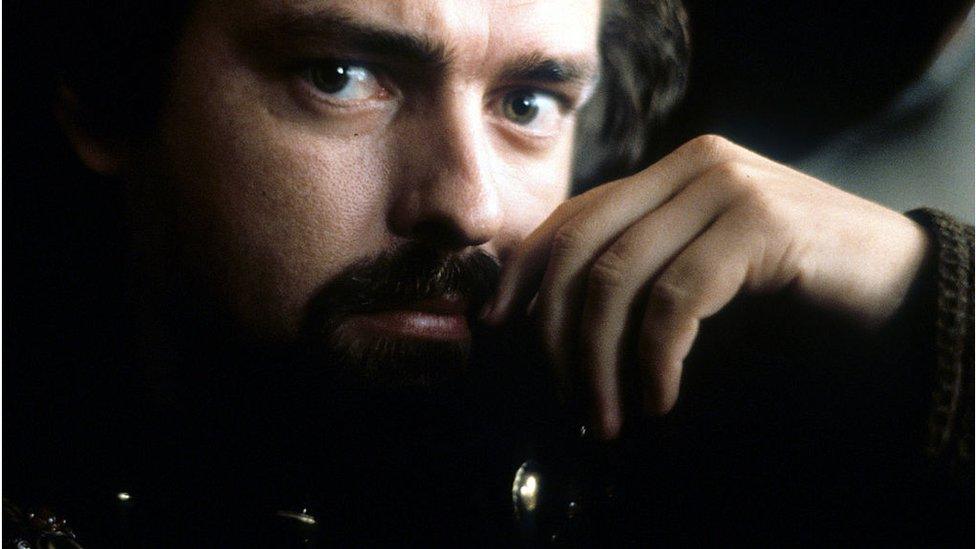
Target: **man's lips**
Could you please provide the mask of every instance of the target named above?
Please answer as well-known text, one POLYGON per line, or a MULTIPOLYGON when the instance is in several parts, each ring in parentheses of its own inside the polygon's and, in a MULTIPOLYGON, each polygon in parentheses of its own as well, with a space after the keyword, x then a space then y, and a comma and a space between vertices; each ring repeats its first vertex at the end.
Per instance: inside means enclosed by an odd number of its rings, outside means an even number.
POLYGON ((380 335, 404 338, 435 340, 465 340, 470 338, 470 330, 466 315, 468 308, 467 300, 459 296, 449 295, 440 297, 400 304, 390 308, 354 314, 348 319, 348 325, 356 329, 380 335))

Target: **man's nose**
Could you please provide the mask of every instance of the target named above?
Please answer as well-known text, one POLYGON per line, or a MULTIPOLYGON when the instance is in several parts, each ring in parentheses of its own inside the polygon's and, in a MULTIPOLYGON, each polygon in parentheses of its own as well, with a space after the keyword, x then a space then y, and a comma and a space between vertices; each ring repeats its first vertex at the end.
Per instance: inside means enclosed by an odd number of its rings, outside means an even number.
POLYGON ((398 186, 389 221, 392 231, 399 236, 424 242, 445 249, 460 249, 485 243, 491 240, 501 228, 503 215, 493 167, 494 155, 482 118, 481 106, 454 96, 440 105, 417 115, 400 133, 398 172, 392 175, 398 186))

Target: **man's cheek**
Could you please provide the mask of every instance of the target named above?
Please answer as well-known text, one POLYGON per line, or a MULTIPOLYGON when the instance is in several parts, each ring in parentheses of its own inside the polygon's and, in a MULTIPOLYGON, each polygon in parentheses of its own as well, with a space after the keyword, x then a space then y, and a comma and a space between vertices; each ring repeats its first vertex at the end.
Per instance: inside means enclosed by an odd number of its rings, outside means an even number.
POLYGON ((494 251, 499 259, 504 262, 519 244, 552 214, 559 205, 567 198, 569 191, 569 171, 556 161, 530 169, 511 169, 504 190, 506 207, 504 227, 493 243, 494 251))
MULTIPOLYGON (((240 228, 235 236, 239 247, 221 259, 228 262, 226 286, 231 291, 227 297, 235 307, 237 315, 263 335, 290 337, 296 334, 302 322, 309 299, 325 284, 360 256, 360 250, 369 244, 354 237, 361 224, 339 212, 332 212, 316 200, 267 210, 268 216, 255 216, 250 219, 254 224, 240 228), (334 223, 322 221, 330 218, 334 223)), ((364 229, 357 234, 367 234, 364 229)))
POLYGON ((190 249, 199 256, 189 258, 188 265, 202 265, 207 285, 230 310, 236 319, 258 335, 274 338, 291 337, 298 329, 308 299, 324 284, 345 267, 382 242, 377 224, 382 225, 383 214, 362 198, 362 185, 357 189, 350 177, 328 177, 337 174, 326 166, 297 158, 292 162, 258 163, 253 155, 246 161, 235 158, 223 161, 225 166, 236 166, 244 169, 226 170, 206 180, 198 179, 188 183, 189 187, 206 190, 192 193, 184 203, 194 205, 183 209, 190 249))

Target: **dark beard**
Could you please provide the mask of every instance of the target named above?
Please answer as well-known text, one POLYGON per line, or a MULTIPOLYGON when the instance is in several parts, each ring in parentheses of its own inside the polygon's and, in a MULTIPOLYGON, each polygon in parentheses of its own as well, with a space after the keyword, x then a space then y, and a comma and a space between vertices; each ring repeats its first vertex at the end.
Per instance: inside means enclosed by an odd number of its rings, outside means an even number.
POLYGON ((391 459, 391 451, 407 461, 418 460, 440 447, 446 455, 491 441, 494 446, 514 433, 529 436, 522 419, 546 416, 535 411, 546 401, 543 379, 548 368, 532 343, 533 334, 524 323, 498 331, 488 330, 473 321, 471 342, 460 343, 382 339, 342 330, 343 322, 352 315, 450 294, 464 296, 469 306, 469 317, 474 317, 494 291, 499 275, 498 261, 482 251, 448 255, 410 244, 349 268, 326 286, 311 301, 300 341, 274 345, 232 336, 233 331, 193 330, 206 336, 176 367, 167 369, 167 398, 155 415, 162 424, 147 431, 165 434, 181 448, 198 448, 205 457, 190 462, 210 463, 219 455, 232 462, 255 461, 247 469, 272 471, 292 461, 323 476, 346 465, 326 465, 345 457, 391 459))
POLYGON ((278 418, 291 422, 293 417, 333 417, 333 410, 382 409, 380 402, 405 398, 415 402, 440 402, 443 396, 456 401, 459 390, 472 383, 471 342, 420 341, 364 336, 343 329, 343 323, 353 315, 451 294, 463 297, 468 304, 469 321, 475 342, 483 338, 474 316, 494 292, 499 276, 499 263, 480 249, 461 254, 447 254, 422 245, 406 244, 352 266, 328 283, 310 300, 298 340, 276 343, 249 337, 244 329, 220 313, 219 306, 201 306, 196 297, 206 294, 190 290, 171 292, 172 301, 182 304, 173 308, 187 314, 172 317, 169 322, 180 334, 175 339, 181 343, 170 356, 141 369, 137 383, 166 409, 183 409, 197 423, 226 412, 229 423, 257 427, 278 418), (244 421, 242 415, 255 415, 244 421))
POLYGON ((353 315, 397 308, 428 299, 456 295, 466 299, 469 325, 474 325, 476 314, 491 297, 498 283, 500 268, 497 260, 482 250, 474 250, 462 255, 445 253, 423 245, 407 244, 352 266, 323 288, 310 303, 302 332, 305 348, 314 362, 351 382, 359 381, 373 389, 402 389, 433 388, 454 382, 465 375, 470 362, 470 341, 425 341, 363 336, 344 329, 344 322, 353 315))

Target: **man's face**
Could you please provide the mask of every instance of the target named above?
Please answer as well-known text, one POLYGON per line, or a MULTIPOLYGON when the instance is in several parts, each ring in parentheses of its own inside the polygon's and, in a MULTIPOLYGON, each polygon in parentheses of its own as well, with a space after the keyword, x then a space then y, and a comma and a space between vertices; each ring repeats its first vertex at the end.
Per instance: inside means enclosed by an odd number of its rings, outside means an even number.
POLYGON ((319 301, 345 307, 344 315, 312 328, 373 348, 376 342, 431 345, 463 343, 470 335, 465 313, 476 305, 471 294, 486 254, 501 260, 566 197, 569 185, 575 110, 592 88, 598 61, 599 0, 428 0, 320 0, 306 1, 205 1, 192 13, 177 51, 172 91, 161 115, 162 137, 151 157, 162 172, 151 194, 171 204, 183 265, 253 337, 289 342, 306 330, 319 301), (361 294, 353 304, 329 294, 374 274, 382 281, 367 281, 355 291, 380 294, 375 300, 361 294), (406 289, 395 287, 397 276, 412 277, 406 289), (447 278, 418 290, 424 277, 447 278))

